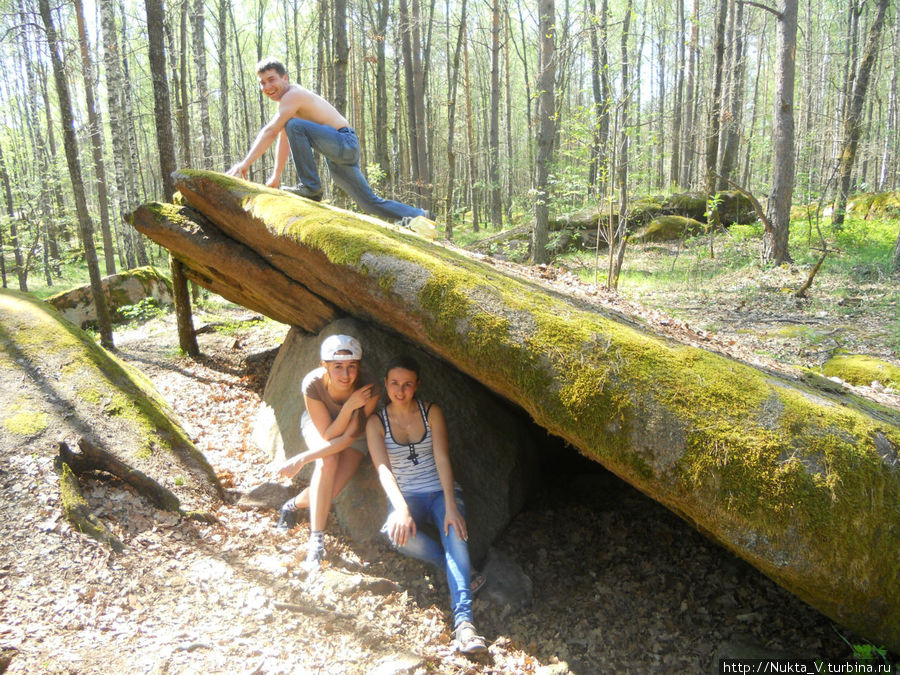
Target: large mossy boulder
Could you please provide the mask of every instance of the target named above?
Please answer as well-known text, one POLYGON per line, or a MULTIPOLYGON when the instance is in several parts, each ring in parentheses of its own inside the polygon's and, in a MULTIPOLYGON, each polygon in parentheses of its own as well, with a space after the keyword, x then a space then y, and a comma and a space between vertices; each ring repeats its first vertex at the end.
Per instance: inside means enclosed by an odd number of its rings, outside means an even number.
POLYGON ((171 510, 200 511, 212 509, 221 502, 222 491, 213 470, 173 417, 171 411, 144 376, 95 343, 90 336, 60 316, 56 310, 28 294, 5 290, 0 291, 0 453, 5 457, 23 454, 55 455, 61 440, 74 449, 79 440, 164 487, 176 500, 167 495, 159 505, 171 510))
POLYGON ((655 218, 646 226, 638 230, 632 237, 632 241, 636 243, 645 243, 677 240, 686 236, 703 233, 706 229, 706 225, 694 219, 681 216, 660 216, 655 218))
MULTIPOLYGON (((135 305, 145 299, 150 299, 158 305, 171 305, 173 301, 171 281, 152 266, 144 266, 105 277, 101 281, 108 308, 114 322, 126 321, 128 317, 120 311, 125 307, 135 305)), ((45 300, 59 311, 65 319, 81 327, 96 322, 97 317, 90 285, 86 285, 58 293, 45 300)))
MULTIPOLYGON (((319 346, 324 336, 340 333, 356 336, 363 346, 363 369, 375 378, 384 393, 383 374, 386 363, 397 354, 409 354, 422 366, 420 399, 440 403, 447 421, 454 475, 463 488, 468 511, 471 554, 476 561, 484 557, 490 544, 524 505, 526 496, 536 481, 538 442, 522 412, 499 399, 480 384, 398 336, 373 324, 347 318, 334 321, 318 335, 309 335, 295 328, 289 333, 274 362, 263 396, 263 404, 254 426, 254 438, 268 457, 279 461, 307 449, 298 428, 304 407, 299 385, 305 373, 320 365, 319 346)), ((335 512, 341 527, 355 540, 362 542, 376 537, 387 513, 385 497, 370 460, 366 459, 358 472, 335 502, 335 512)))
MULTIPOLYGON (((362 320, 388 327, 525 410, 535 422, 635 486, 817 608, 875 642, 900 652, 900 473, 900 413, 875 404, 782 377, 708 351, 673 342, 641 328, 637 319, 625 319, 547 290, 460 253, 394 230, 377 221, 211 172, 187 171, 176 174, 177 185, 187 203, 239 244, 333 306, 362 320)), ((159 231, 158 217, 168 207, 150 204, 135 214, 134 225, 152 237, 159 231)), ((174 256, 185 261, 174 223, 165 234, 174 256)))
MULTIPOLYGON (((698 193, 680 193, 669 195, 653 195, 637 198, 628 203, 628 230, 632 232, 644 232, 651 223, 662 218, 674 216, 705 223, 708 204, 706 195, 698 193)), ((608 204, 601 207, 591 206, 572 212, 551 217, 550 230, 596 230, 599 220, 610 221, 614 224, 618 222, 618 205, 612 204, 612 215, 608 204)), ((745 224, 754 222, 757 216, 751 201, 743 194, 735 190, 718 192, 720 221, 725 227, 734 223, 745 224)), ((596 236, 594 233, 592 242, 589 236, 585 241, 586 245, 596 244, 596 236)), ((677 221, 669 221, 668 227, 677 221)), ((650 242, 659 239, 645 239, 650 242)))

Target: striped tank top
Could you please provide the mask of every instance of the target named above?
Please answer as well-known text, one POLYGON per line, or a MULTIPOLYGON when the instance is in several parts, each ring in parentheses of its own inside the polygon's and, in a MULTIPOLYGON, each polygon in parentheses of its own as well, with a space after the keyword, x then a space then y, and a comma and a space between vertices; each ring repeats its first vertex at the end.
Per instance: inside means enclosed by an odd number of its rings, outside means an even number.
POLYGON ((415 399, 424 423, 425 433, 420 441, 403 444, 397 443, 393 436, 386 408, 382 408, 378 413, 385 431, 385 444, 393 473, 403 494, 425 493, 441 491, 441 484, 434 459, 432 433, 427 416, 430 405, 426 408, 420 400, 415 399))

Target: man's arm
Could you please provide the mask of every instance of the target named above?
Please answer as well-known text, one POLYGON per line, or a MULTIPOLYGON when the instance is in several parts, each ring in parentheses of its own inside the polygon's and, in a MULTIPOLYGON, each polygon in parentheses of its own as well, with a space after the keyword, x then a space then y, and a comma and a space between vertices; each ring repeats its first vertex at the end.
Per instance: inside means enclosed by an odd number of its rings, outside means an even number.
POLYGON ((283 128, 278 135, 275 154, 276 158, 275 165, 269 178, 266 182, 266 186, 273 188, 278 188, 280 184, 280 177, 286 164, 289 151, 289 142, 286 135, 286 132, 283 128))
MULTIPOLYGON (((268 124, 261 129, 244 159, 231 167, 226 173, 233 176, 245 178, 248 170, 252 165, 275 141, 283 130, 285 125, 294 115, 300 105, 300 93, 289 91, 281 99, 277 113, 268 124)), ((283 152, 287 152, 287 146, 283 152)))

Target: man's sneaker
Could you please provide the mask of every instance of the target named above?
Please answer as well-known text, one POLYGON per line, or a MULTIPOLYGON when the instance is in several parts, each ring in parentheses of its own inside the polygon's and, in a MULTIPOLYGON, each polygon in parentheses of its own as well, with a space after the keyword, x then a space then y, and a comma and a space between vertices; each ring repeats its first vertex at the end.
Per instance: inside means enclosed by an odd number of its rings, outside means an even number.
POLYGON ((291 499, 282 506, 279 513, 279 518, 276 527, 277 531, 286 532, 291 529, 296 525, 297 517, 297 509, 293 505, 293 499, 291 499))
POLYGON ((313 201, 319 202, 323 199, 323 194, 322 190, 314 191, 301 183, 296 186, 292 186, 282 187, 283 190, 295 195, 307 198, 313 201))

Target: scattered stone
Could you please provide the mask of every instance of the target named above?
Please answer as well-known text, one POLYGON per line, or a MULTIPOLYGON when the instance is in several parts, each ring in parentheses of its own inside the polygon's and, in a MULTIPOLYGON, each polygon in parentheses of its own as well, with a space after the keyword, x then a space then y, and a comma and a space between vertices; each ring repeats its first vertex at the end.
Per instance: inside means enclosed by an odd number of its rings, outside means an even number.
POLYGON ((372 675, 416 675, 421 672, 425 672, 427 668, 427 663, 422 657, 409 652, 395 654, 385 658, 371 671, 372 675))
POLYGON ((710 672, 715 675, 721 672, 719 665, 721 660, 753 659, 757 660, 774 661, 780 659, 796 659, 801 655, 763 646, 754 641, 750 636, 742 635, 736 635, 720 644, 713 657, 710 667, 710 672))
POLYGON ((486 584, 477 597, 479 611, 487 614, 495 625, 502 625, 507 617, 530 606, 533 600, 533 582, 512 557, 492 546, 488 551, 486 563, 482 571, 486 578, 486 584))

